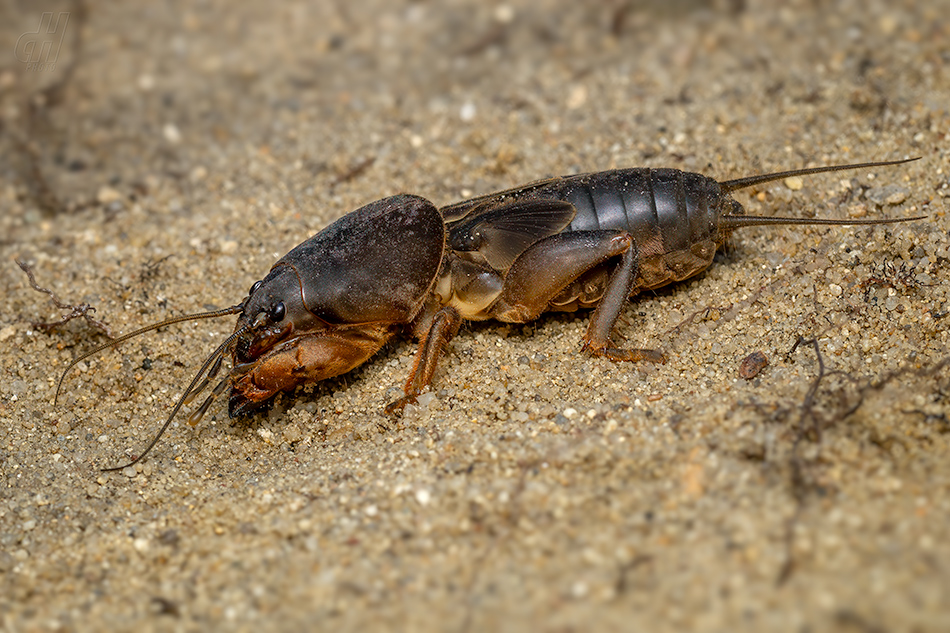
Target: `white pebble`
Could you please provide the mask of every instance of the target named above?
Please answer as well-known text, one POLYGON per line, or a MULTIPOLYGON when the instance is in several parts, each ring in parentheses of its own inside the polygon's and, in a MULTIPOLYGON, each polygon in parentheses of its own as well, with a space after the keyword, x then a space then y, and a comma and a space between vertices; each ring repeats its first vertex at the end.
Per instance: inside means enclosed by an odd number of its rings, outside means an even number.
POLYGON ((200 165, 193 168, 190 173, 189 177, 192 182, 199 182, 205 179, 208 174, 208 169, 200 165))
POLYGON ((122 194, 114 188, 107 186, 102 186, 97 193, 97 201, 101 204, 108 204, 116 201, 122 199, 122 194))
POLYGON ((575 110, 584 106, 587 101, 588 94, 586 86, 581 84, 572 88, 568 95, 566 106, 568 110, 575 110))
POLYGON ((900 189, 889 195, 885 200, 886 203, 890 205, 897 205, 902 203, 906 200, 907 196, 907 190, 900 189))
POLYGON ((571 593, 574 598, 579 599, 586 597, 589 591, 587 584, 582 581, 576 581, 571 588, 571 593))
POLYGON ((431 494, 428 490, 424 488, 419 488, 415 493, 415 497, 417 501, 420 505, 425 506, 429 504, 431 500, 431 494))
POLYGON ((509 5, 503 4, 496 7, 494 13, 494 17, 497 22, 504 24, 511 23, 515 15, 514 9, 509 5))
POLYGON ((163 128, 163 135, 166 141, 173 144, 177 144, 183 139, 180 131, 174 123, 166 123, 163 128))
POLYGON ((783 179, 785 180, 783 181, 787 188, 793 191, 797 191, 803 189, 803 179, 797 176, 794 176, 783 179))

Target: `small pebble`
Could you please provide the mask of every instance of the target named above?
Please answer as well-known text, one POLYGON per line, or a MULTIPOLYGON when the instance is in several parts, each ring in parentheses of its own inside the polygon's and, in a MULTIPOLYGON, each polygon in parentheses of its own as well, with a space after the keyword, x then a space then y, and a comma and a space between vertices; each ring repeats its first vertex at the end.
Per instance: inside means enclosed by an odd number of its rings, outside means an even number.
POLYGON ((750 380, 756 377, 768 364, 768 359, 766 355, 759 350, 750 354, 741 361, 739 368, 739 373, 740 377, 746 380, 750 380))
POLYGON ((110 204, 121 200, 122 194, 114 188, 107 186, 99 187, 97 194, 97 201, 101 204, 110 204))
POLYGON ((192 182, 199 182, 205 179, 208 174, 208 169, 200 165, 193 168, 190 173, 189 177, 192 182))
POLYGON ((166 123, 163 128, 163 136, 168 143, 176 144, 180 143, 182 139, 182 136, 180 131, 174 123, 166 123))
POLYGON ((853 218, 861 218, 866 217, 868 212, 867 205, 863 204, 857 204, 851 205, 848 209, 848 215, 853 218))
POLYGON ((515 14, 514 10, 510 5, 502 4, 496 7, 493 14, 494 19, 501 24, 508 24, 513 21, 515 14))
POLYGON ((432 392, 427 392, 418 396, 417 401, 417 405, 420 409, 424 410, 429 408, 436 400, 436 395, 432 392))
POLYGON ((909 193, 905 187, 898 185, 888 185, 880 187, 875 187, 867 190, 864 197, 879 206, 890 205, 896 205, 905 201, 909 193))
POLYGON ((889 205, 896 205, 900 204, 906 200, 907 196, 907 190, 899 190, 901 191, 896 191, 885 198, 885 202, 889 205))
POLYGON ((586 104, 588 96, 587 88, 583 85, 576 85, 569 93, 566 104, 567 109, 574 110, 581 108, 586 104))
POLYGON ((282 440, 289 443, 293 443, 301 441, 304 437, 303 431, 301 430, 300 426, 295 423, 287 423, 282 430, 282 440))
POLYGON ((424 488, 419 488, 415 493, 415 497, 417 501, 421 506, 425 506, 429 504, 431 500, 431 494, 428 490, 424 488))
POLYGON ((798 176, 790 176, 792 177, 785 178, 783 182, 787 188, 793 191, 797 191, 803 189, 803 179, 798 176))

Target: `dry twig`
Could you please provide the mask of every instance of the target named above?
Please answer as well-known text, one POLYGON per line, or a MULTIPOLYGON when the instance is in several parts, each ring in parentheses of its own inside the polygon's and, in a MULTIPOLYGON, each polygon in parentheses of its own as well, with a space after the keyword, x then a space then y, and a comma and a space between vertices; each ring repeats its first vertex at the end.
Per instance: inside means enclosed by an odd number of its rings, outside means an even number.
POLYGON ((95 311, 94 307, 86 303, 75 305, 64 302, 51 290, 40 286, 36 283, 32 268, 27 264, 19 260, 15 260, 19 267, 25 272, 28 277, 30 285, 34 290, 48 295, 58 309, 70 311, 61 316, 58 321, 46 322, 31 322, 31 326, 48 334, 57 327, 65 324, 73 319, 81 317, 85 319, 88 324, 102 332, 109 338, 114 338, 112 330, 106 323, 92 317, 91 312, 95 311))

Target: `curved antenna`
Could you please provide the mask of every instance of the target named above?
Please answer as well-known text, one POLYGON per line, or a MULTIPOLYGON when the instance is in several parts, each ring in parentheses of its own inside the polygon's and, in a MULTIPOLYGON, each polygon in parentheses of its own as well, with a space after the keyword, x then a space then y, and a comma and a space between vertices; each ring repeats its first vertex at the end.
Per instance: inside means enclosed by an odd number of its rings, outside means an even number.
POLYGON ((854 169, 896 165, 919 160, 921 156, 906 159, 890 161, 860 163, 817 167, 786 171, 746 177, 722 182, 720 184, 723 191, 728 193, 740 189, 763 183, 794 176, 798 176, 830 172, 854 169))
POLYGON ((243 310, 244 301, 240 304, 218 310, 174 317, 157 323, 146 326, 96 347, 72 360, 66 368, 58 381, 53 404, 56 405, 65 379, 69 372, 80 362, 104 350, 115 346, 127 340, 168 325, 194 320, 213 318, 236 314, 243 310))
POLYGON ((104 472, 118 471, 135 464, 145 457, 158 442, 189 397, 192 391, 212 364, 214 364, 230 346, 234 340, 248 331, 252 326, 248 324, 233 333, 209 355, 189 385, 179 398, 171 413, 159 431, 146 447, 143 452, 129 462, 120 466, 100 469, 104 472))

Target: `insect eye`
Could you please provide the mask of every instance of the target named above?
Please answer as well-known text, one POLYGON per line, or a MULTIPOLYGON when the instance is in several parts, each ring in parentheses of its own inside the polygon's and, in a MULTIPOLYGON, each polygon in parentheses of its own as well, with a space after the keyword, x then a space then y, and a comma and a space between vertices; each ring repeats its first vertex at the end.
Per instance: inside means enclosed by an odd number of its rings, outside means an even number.
POLYGON ((271 320, 276 323, 282 321, 285 315, 285 306, 283 302, 279 302, 270 308, 268 315, 271 320))
POLYGON ((258 280, 251 286, 248 292, 249 296, 254 294, 260 287, 262 285, 262 281, 258 280))

